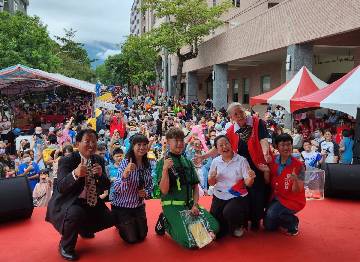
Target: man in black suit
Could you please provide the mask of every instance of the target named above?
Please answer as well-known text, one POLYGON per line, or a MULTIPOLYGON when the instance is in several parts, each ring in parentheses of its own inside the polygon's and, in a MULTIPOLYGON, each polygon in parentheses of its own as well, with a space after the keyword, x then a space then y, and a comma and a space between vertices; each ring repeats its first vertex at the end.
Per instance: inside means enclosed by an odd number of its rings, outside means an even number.
POLYGON ((110 182, 106 175, 105 170, 104 159, 95 154, 97 146, 97 135, 95 131, 91 129, 86 129, 79 132, 76 137, 76 141, 79 152, 75 152, 70 155, 60 159, 58 169, 57 184, 47 208, 46 221, 52 223, 55 228, 62 236, 59 245, 59 251, 62 257, 67 260, 77 260, 78 256, 75 251, 78 234, 84 238, 94 238, 94 233, 113 226, 113 218, 110 211, 102 200, 98 196, 110 188, 110 182))

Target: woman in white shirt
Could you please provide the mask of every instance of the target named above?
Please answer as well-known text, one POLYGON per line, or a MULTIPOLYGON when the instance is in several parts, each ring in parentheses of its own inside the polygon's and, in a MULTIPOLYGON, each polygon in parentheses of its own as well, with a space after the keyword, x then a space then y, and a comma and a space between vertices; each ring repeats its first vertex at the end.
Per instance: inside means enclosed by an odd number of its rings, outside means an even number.
POLYGON ((233 152, 231 145, 228 139, 224 134, 215 139, 214 144, 220 156, 216 157, 211 164, 209 180, 208 178, 209 185, 214 186, 212 203, 210 212, 218 221, 220 225, 220 230, 217 236, 217 238, 221 237, 229 233, 236 237, 241 237, 244 233, 244 226, 246 226, 248 211, 248 193, 246 187, 252 186, 255 176, 255 172, 251 170, 248 161, 243 157, 233 152))

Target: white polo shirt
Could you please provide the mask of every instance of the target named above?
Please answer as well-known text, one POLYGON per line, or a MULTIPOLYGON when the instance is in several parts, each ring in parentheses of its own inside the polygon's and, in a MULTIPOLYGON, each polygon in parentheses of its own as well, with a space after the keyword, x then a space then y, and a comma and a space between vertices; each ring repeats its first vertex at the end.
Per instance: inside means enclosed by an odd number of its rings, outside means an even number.
POLYGON ((235 153, 233 157, 229 162, 224 162, 221 155, 215 158, 212 162, 210 169, 209 176, 213 170, 217 167, 217 182, 214 187, 214 195, 218 198, 224 200, 228 200, 236 197, 236 196, 228 192, 239 180, 248 178, 248 170, 249 164, 247 160, 243 157, 235 153))

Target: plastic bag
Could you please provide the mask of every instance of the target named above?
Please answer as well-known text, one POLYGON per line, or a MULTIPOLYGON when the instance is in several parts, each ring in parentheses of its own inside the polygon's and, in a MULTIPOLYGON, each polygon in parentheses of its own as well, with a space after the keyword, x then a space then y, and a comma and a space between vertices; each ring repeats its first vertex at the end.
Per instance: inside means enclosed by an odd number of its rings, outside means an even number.
POLYGON ((310 169, 312 170, 307 170, 305 173, 305 179, 304 183, 305 195, 307 199, 313 199, 320 200, 324 199, 324 195, 325 175, 325 171, 320 169, 310 169))
POLYGON ((208 221, 205 220, 203 216, 203 212, 200 208, 200 212, 199 216, 194 216, 192 215, 190 210, 186 210, 180 211, 180 216, 181 218, 191 247, 196 247, 201 248, 207 245, 212 242, 213 239, 209 232, 210 225, 209 225, 208 221))

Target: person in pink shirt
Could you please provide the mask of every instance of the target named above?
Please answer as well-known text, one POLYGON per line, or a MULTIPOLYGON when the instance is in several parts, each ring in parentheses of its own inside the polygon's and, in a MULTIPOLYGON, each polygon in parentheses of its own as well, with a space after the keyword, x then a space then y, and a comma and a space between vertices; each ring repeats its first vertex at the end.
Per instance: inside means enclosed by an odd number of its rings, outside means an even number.
POLYGON ((63 129, 59 129, 55 130, 55 133, 57 137, 57 141, 58 145, 62 146, 71 143, 71 138, 69 134, 69 130, 74 119, 72 116, 70 119, 63 129))

